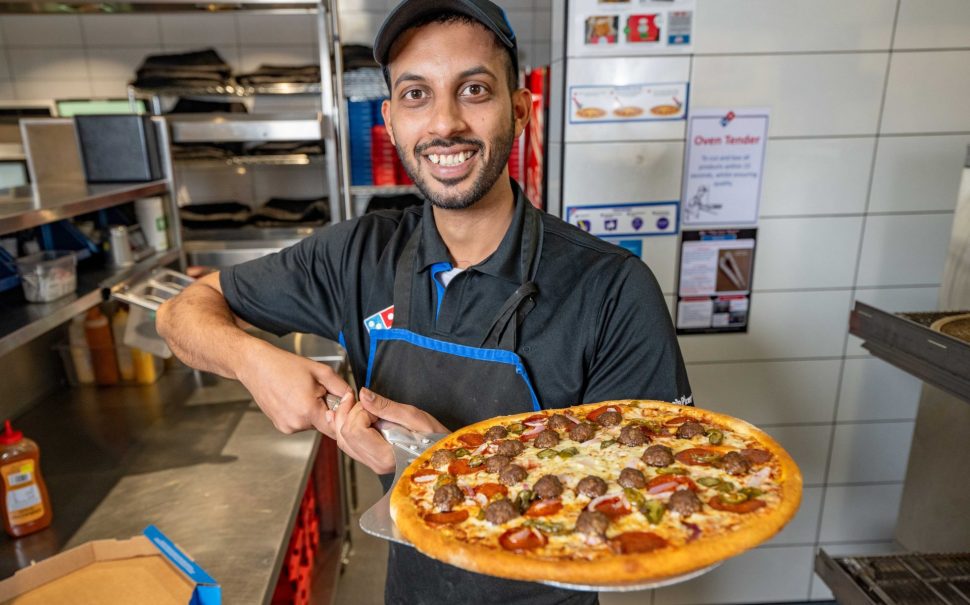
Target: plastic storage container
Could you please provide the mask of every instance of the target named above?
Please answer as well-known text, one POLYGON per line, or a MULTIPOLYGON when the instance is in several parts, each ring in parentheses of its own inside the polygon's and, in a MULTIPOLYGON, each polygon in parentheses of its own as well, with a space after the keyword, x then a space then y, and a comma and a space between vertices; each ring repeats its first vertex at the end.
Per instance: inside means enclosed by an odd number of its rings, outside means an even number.
POLYGON ((77 259, 74 253, 69 251, 45 251, 16 259, 16 263, 21 276, 21 281, 26 299, 31 302, 50 302, 75 292, 77 287, 76 270, 77 259))

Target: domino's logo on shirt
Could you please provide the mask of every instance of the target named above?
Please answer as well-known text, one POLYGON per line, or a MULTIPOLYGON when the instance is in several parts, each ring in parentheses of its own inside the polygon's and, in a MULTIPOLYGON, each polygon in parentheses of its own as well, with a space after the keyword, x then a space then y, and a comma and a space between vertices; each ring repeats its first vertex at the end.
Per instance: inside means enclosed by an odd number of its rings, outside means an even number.
POLYGON ((389 329, 393 326, 394 314, 394 306, 392 305, 368 317, 364 321, 365 327, 369 333, 374 330, 384 330, 389 329))

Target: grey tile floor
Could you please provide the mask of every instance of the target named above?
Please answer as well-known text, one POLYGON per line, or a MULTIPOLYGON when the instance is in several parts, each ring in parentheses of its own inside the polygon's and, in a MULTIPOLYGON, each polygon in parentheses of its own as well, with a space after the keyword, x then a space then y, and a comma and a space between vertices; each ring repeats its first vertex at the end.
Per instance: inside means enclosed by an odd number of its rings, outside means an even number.
POLYGON ((358 499, 356 510, 351 510, 351 535, 352 547, 342 574, 337 583, 334 605, 379 605, 384 602, 383 597, 388 547, 386 541, 367 535, 361 531, 359 525, 359 516, 382 496, 382 489, 376 475, 365 466, 355 463, 355 469, 358 499))

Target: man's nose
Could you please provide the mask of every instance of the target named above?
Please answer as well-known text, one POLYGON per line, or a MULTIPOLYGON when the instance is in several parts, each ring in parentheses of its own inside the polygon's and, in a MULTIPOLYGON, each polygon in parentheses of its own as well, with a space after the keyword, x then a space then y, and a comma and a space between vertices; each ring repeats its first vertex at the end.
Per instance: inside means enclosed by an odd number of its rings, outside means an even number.
POLYGON ((429 134, 444 138, 464 131, 467 127, 461 112, 461 108, 458 102, 452 97, 437 100, 434 106, 433 113, 429 125, 429 134))

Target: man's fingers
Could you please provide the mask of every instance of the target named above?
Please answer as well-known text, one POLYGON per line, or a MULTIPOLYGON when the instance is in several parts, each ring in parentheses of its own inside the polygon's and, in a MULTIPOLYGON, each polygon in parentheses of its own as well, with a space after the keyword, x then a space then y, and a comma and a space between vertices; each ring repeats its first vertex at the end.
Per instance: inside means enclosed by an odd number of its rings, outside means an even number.
POLYGON ((341 396, 352 390, 347 382, 335 372, 327 364, 310 360, 310 370, 316 380, 325 387, 327 391, 336 395, 341 396))
POLYGON ((446 428, 430 415, 411 405, 395 402, 368 389, 362 388, 360 405, 369 412, 378 417, 401 425, 414 431, 430 433, 437 432, 448 432, 446 428))

